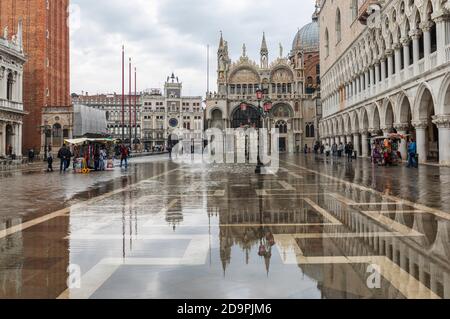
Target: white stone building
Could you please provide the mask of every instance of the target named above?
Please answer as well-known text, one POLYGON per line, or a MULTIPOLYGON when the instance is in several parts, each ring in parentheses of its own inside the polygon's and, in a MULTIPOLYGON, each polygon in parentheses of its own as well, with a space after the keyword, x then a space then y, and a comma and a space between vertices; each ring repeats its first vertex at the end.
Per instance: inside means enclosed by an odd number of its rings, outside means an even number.
POLYGON ((72 94, 72 100, 74 104, 86 105, 93 108, 104 111, 106 112, 107 124, 107 133, 112 137, 121 140, 123 132, 125 136, 125 142, 129 144, 129 137, 131 131, 133 141, 137 132, 137 139, 141 139, 141 93, 137 93, 137 95, 124 95, 124 101, 122 101, 122 95, 116 94, 105 94, 89 95, 87 92, 80 95, 72 94), (122 118, 122 103, 124 103, 124 113, 122 118), (135 114, 135 103, 136 105, 136 117, 135 114), (124 125, 122 124, 122 120, 124 120, 124 125))
MULTIPOLYGON (((446 0, 322 0, 319 20, 320 28, 323 118, 320 124, 320 129, 323 142, 328 143, 343 141, 353 141, 356 149, 363 156, 370 156, 370 136, 391 132, 406 133, 416 137, 420 162, 438 162, 443 165, 450 165, 450 2, 446 0)), ((406 158, 406 141, 401 146, 402 155, 406 158)))
POLYGON ((24 112, 22 95, 23 87, 23 66, 26 61, 22 46, 22 28, 19 23, 18 29, 18 33, 9 38, 7 28, 3 32, 0 36, 0 158, 5 158, 14 155, 19 159, 22 155, 22 133, 23 117, 26 113, 24 112))
POLYGON ((148 90, 144 92, 141 98, 142 120, 141 124, 142 130, 142 141, 145 148, 150 149, 155 146, 173 146, 177 141, 174 132, 178 129, 184 129, 188 131, 192 139, 202 141, 202 136, 204 119, 203 116, 202 97, 198 96, 182 96, 182 84, 173 73, 172 76, 167 78, 164 88, 164 93, 157 89, 148 90))
POLYGON ((205 118, 207 128, 237 128, 248 125, 262 128, 262 121, 257 109, 258 103, 255 90, 260 89, 264 91, 266 97, 272 101, 273 107, 269 114, 267 122, 264 126, 270 129, 277 128, 280 134, 279 147, 281 152, 293 153, 300 151, 305 144, 312 147, 316 139, 316 110, 320 87, 318 51, 319 47, 317 16, 314 15, 313 21, 304 27, 296 34, 291 52, 285 56, 281 44, 279 55, 273 62, 269 63, 269 54, 265 35, 263 35, 260 53, 260 61, 256 62, 249 58, 244 44, 241 56, 237 61, 232 62, 229 57, 228 44, 221 35, 217 59, 218 91, 207 95, 205 118), (243 101, 247 105, 247 109, 242 110, 240 106, 243 101))

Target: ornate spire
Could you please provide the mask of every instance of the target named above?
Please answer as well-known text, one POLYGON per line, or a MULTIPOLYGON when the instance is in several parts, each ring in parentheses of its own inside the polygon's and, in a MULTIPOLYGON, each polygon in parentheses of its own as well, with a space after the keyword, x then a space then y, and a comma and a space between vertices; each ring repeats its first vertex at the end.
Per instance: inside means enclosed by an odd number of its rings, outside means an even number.
POLYGON ((242 57, 246 57, 247 56, 246 49, 247 51, 246 46, 246 45, 244 42, 242 49, 242 57))
POLYGON ((223 34, 221 30, 220 32, 220 36, 219 49, 223 49, 225 48, 224 43, 223 34))
POLYGON ((268 49, 265 36, 265 33, 263 33, 263 37, 261 47, 261 54, 266 54, 268 53, 268 49))

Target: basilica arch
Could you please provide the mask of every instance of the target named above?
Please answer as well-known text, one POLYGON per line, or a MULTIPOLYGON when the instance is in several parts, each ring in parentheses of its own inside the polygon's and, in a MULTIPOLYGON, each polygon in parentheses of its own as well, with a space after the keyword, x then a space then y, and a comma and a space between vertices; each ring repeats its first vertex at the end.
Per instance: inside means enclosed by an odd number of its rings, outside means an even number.
POLYGON ((251 127, 262 128, 261 117, 256 107, 252 105, 247 105, 247 109, 245 111, 240 108, 240 106, 235 107, 231 114, 231 128, 251 127))

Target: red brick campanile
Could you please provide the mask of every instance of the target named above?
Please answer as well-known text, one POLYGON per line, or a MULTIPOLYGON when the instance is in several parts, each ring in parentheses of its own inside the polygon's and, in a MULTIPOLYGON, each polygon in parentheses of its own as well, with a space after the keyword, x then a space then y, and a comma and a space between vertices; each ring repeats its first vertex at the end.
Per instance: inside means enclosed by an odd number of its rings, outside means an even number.
MULTIPOLYGON (((33 148, 37 150, 41 150, 42 132, 42 113, 46 108, 50 108, 56 113, 59 107, 64 113, 71 108, 70 87, 70 51, 68 17, 68 10, 69 0, 0 0, 0 27, 2 32, 7 25, 9 35, 15 34, 20 18, 23 24, 23 45, 27 61, 24 66, 24 77, 23 96, 24 110, 29 113, 24 117, 23 136, 23 151, 33 148)), ((67 132, 71 132, 71 121, 62 120, 61 127, 67 132)))

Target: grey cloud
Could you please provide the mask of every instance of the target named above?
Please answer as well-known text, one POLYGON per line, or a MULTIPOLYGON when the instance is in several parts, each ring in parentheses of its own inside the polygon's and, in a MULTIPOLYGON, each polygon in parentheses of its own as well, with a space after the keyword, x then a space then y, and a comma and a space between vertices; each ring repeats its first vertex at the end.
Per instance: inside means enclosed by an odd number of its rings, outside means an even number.
MULTIPOLYGON (((72 50, 72 91, 107 92, 118 92, 121 86, 120 67, 120 49, 122 44, 126 45, 127 55, 132 55, 139 71, 141 88, 161 86, 167 74, 173 71, 177 73, 189 89, 191 94, 204 95, 205 87, 206 44, 211 44, 211 65, 215 67, 215 51, 218 43, 219 31, 223 30, 225 38, 229 41, 231 57, 236 58, 240 55, 242 43, 246 43, 249 55, 257 60, 262 33, 266 32, 272 58, 278 57, 278 42, 283 43, 287 55, 298 27, 310 22, 315 0, 241 0, 237 1, 225 0, 97 0, 72 0, 73 4, 79 5, 81 9, 81 27, 74 32, 71 40, 72 50)), ((214 67, 211 71, 214 80, 214 67)), ((213 91, 216 86, 212 83, 213 91)))

